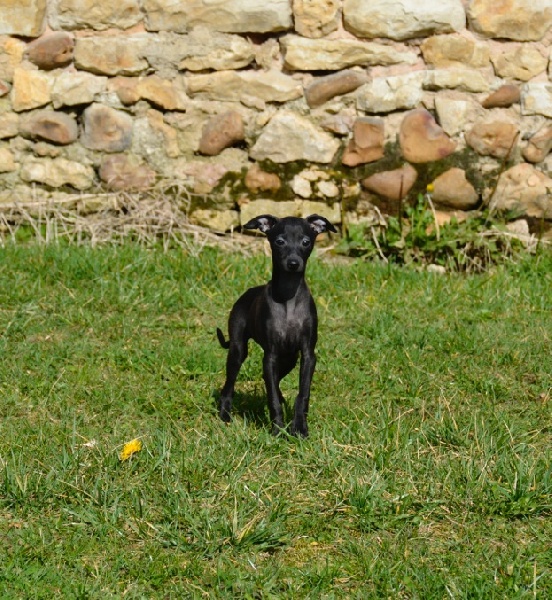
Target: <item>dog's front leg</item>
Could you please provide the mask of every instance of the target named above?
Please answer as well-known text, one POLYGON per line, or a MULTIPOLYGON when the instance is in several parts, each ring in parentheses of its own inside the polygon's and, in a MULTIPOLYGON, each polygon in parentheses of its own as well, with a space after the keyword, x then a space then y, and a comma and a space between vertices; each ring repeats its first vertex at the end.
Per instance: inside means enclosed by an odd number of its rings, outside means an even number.
POLYGON ((283 418, 283 414, 281 402, 281 394, 279 388, 278 365, 278 359, 276 355, 269 352, 265 352, 263 360, 263 376, 265 383, 267 395, 270 416, 272 423, 272 433, 277 436, 284 427, 283 418))
POLYGON ((314 352, 311 348, 304 350, 301 354, 299 388, 294 407, 294 415, 291 430, 292 435, 304 437, 308 437, 307 415, 308 414, 311 384, 316 364, 316 357, 314 352))

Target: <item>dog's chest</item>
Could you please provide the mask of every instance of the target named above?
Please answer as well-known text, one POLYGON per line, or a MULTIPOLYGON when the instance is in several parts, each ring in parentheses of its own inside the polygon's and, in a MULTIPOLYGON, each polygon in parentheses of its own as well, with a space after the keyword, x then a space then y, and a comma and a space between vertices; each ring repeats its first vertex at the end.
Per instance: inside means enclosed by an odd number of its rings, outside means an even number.
POLYGON ((310 304, 303 299, 299 302, 295 298, 280 304, 274 303, 271 308, 271 320, 273 325, 272 330, 274 334, 275 341, 282 347, 299 347, 300 343, 306 332, 312 327, 312 321, 311 314, 308 309, 310 304))

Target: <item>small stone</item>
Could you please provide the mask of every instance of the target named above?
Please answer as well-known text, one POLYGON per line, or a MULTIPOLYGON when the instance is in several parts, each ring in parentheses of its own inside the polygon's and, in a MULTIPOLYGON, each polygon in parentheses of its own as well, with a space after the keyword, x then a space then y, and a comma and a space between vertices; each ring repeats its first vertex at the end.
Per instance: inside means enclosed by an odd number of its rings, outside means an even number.
POLYGON ((315 79, 305 90, 305 97, 309 106, 313 108, 320 106, 336 96, 346 94, 355 90, 366 82, 367 78, 365 74, 361 72, 350 70, 346 70, 328 76, 315 79))
POLYGON ((71 63, 73 59, 74 41, 73 37, 69 34, 65 32, 54 32, 46 35, 30 43, 27 49, 27 56, 29 60, 43 70, 50 70, 64 67, 71 63))
POLYGON ((319 2, 310 0, 293 0, 293 7, 295 31, 301 35, 308 38, 320 38, 337 29, 340 19, 341 0, 327 0, 323 2, 319 2))
POLYGON ((66 145, 74 142, 78 136, 78 128, 76 120, 67 114, 50 110, 40 110, 24 116, 21 120, 20 125, 20 131, 23 136, 32 139, 40 139, 60 145, 66 145))
POLYGON ((528 162, 535 163, 543 162, 552 149, 552 125, 544 127, 536 133, 529 139, 527 147, 523 151, 523 156, 528 162))
POLYGON ((312 195, 312 191, 311 182, 300 175, 295 175, 291 183, 291 187, 294 193, 298 196, 305 198, 310 198, 312 195))
POLYGON ((461 210, 468 210, 474 208, 478 202, 478 195, 472 184, 467 180, 465 172, 459 168, 452 168, 435 179, 433 186, 432 198, 435 204, 461 210))
POLYGON ((125 113, 100 104, 93 104, 84 111, 84 130, 82 138, 83 145, 87 148, 95 150, 102 150, 108 152, 120 152, 130 147, 132 139, 132 118, 125 113))
POLYGON ((212 231, 223 233, 236 229, 240 224, 240 216, 238 211, 234 210, 221 210, 197 209, 190 214, 190 221, 194 224, 207 228, 212 231))
POLYGON ((354 122, 352 138, 343 155, 342 162, 347 166, 353 167, 358 165, 376 161, 383 157, 384 153, 384 120, 377 118, 359 118, 354 122))
POLYGON ((19 134, 19 123, 20 117, 15 113, 9 112, 4 113, 0 113, 0 139, 7 139, 15 137, 19 134))
POLYGON ((392 201, 398 201, 405 198, 416 181, 418 176, 417 172, 410 164, 406 164, 402 167, 394 170, 379 172, 365 179, 361 183, 366 189, 392 201))
POLYGON ((511 155, 519 133, 517 126, 511 123, 500 121, 494 121, 487 123, 476 123, 471 130, 466 133, 466 142, 479 154, 483 156, 491 156, 497 158, 505 158, 511 155))
POLYGON ((203 154, 211 156, 217 155, 223 150, 244 139, 245 136, 243 120, 241 114, 236 111, 228 111, 210 119, 204 127, 198 150, 203 154))
POLYGON ((16 171, 17 167, 14 158, 13 153, 7 148, 0 148, 0 173, 4 173, 16 171))
POLYGON ((521 94, 518 86, 513 84, 508 84, 502 86, 497 90, 488 96, 482 103, 483 108, 487 109, 494 108, 506 108, 511 106, 516 103, 519 103, 521 94))
POLYGON ((29 70, 22 68, 16 68, 14 72, 13 83, 13 87, 11 91, 11 98, 13 110, 17 112, 34 109, 48 104, 51 100, 51 93, 53 85, 53 79, 50 75, 40 71, 33 70, 29 70))
POLYGON ((253 163, 249 168, 245 178, 245 184, 248 189, 253 192, 256 193, 260 191, 276 191, 280 189, 281 185, 280 177, 276 174, 267 172, 262 170, 257 163, 253 163))
POLYGON ((144 190, 149 188, 154 184, 156 173, 136 157, 123 154, 118 154, 105 157, 102 162, 99 173, 100 177, 106 184, 109 189, 116 190, 144 190))
POLYGON ((436 123, 432 115, 426 109, 415 109, 405 116, 400 127, 399 140, 401 149, 405 159, 413 163, 424 163, 439 160, 448 156, 454 152, 456 145, 444 132, 440 126, 436 123))

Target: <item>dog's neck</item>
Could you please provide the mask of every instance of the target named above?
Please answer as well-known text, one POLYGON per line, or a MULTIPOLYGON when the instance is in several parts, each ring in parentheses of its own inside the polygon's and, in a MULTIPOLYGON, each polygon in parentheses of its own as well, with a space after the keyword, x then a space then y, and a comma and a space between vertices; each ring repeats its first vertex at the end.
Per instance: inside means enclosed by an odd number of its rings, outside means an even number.
POLYGON ((271 295, 273 300, 278 303, 285 303, 291 300, 296 296, 298 291, 305 283, 304 272, 291 273, 289 272, 281 272, 277 269, 274 269, 272 275, 270 286, 271 295))

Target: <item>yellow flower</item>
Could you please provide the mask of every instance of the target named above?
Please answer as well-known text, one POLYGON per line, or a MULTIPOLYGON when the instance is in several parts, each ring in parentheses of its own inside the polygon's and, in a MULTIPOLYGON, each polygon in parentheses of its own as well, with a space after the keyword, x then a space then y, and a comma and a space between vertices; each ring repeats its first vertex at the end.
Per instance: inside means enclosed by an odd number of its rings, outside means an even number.
POLYGON ((134 454, 142 449, 142 442, 138 439, 133 439, 133 440, 125 444, 120 454, 120 460, 123 461, 127 460, 134 454))
POLYGON ((432 194, 434 191, 434 185, 433 183, 429 183, 426 187, 426 189, 427 193, 432 194))

